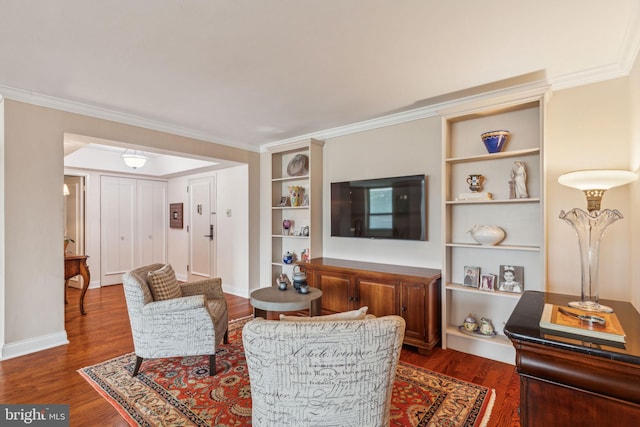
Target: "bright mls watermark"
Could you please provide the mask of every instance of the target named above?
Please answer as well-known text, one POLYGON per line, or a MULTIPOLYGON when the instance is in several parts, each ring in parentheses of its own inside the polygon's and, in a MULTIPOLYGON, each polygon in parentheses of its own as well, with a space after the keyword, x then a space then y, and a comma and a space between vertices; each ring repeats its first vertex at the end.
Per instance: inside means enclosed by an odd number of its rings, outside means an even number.
POLYGON ((61 404, 0 404, 0 426, 24 426, 69 427, 69 405, 61 404))

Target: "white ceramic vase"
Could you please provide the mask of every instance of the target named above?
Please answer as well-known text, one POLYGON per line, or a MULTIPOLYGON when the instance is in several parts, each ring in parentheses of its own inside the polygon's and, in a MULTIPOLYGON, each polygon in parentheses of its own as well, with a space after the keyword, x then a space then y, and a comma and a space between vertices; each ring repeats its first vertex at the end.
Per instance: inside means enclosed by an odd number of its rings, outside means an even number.
POLYGON ((469 232, 473 238, 475 240, 480 244, 490 246, 496 245, 504 239, 506 235, 505 231, 501 228, 497 226, 475 225, 469 232))

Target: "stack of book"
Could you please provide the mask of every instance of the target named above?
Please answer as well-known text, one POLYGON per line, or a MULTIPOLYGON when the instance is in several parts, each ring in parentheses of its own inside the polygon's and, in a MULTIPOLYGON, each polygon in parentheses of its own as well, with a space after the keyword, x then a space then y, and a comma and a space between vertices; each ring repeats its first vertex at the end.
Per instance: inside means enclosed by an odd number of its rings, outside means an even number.
POLYGON ((604 324, 600 324, 596 322, 588 322, 568 314, 564 314, 559 311, 559 306, 551 304, 545 304, 539 325, 543 329, 550 331, 556 331, 580 336, 621 343, 625 343, 625 333, 615 313, 595 313, 567 307, 562 307, 563 311, 585 316, 596 316, 604 319, 604 324))
POLYGON ((459 193, 458 196, 457 200, 492 200, 492 193, 488 192, 472 192, 470 193, 459 193))

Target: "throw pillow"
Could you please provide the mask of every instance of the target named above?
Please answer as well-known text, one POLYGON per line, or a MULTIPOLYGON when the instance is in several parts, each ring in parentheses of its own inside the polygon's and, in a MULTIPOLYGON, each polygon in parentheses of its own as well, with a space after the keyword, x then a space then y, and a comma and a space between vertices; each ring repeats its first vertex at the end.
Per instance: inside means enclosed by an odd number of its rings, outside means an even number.
POLYGON ((176 278, 175 273, 170 264, 168 264, 159 269, 148 273, 148 282, 153 297, 155 301, 177 298, 182 296, 179 283, 176 278))
POLYGON ((345 312, 332 314, 328 315, 309 317, 297 316, 288 316, 280 313, 280 321, 322 321, 349 320, 360 320, 365 319, 368 308, 369 307, 365 306, 359 309, 345 312))

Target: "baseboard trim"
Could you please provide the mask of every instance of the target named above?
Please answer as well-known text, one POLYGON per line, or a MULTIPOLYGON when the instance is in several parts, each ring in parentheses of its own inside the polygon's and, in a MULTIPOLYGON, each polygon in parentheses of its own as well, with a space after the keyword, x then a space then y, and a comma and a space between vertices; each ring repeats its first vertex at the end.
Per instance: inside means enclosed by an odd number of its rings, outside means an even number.
POLYGON ((237 296, 245 298, 249 298, 249 295, 246 289, 236 288, 232 286, 227 285, 223 283, 223 291, 226 293, 237 296))
POLYGON ((55 333, 3 345, 1 351, 0 360, 5 360, 33 353, 62 345, 69 344, 66 331, 61 331, 55 333))

